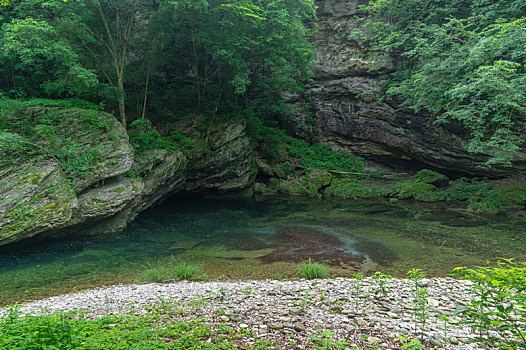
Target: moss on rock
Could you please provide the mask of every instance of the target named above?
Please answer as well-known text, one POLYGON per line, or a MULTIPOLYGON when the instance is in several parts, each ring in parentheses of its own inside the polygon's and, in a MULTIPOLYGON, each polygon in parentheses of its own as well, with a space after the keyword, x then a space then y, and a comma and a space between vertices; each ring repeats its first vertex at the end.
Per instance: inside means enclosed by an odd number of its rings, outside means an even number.
POLYGON ((423 169, 413 176, 413 181, 423 183, 434 185, 436 187, 447 187, 449 184, 449 178, 444 175, 427 169, 423 169))

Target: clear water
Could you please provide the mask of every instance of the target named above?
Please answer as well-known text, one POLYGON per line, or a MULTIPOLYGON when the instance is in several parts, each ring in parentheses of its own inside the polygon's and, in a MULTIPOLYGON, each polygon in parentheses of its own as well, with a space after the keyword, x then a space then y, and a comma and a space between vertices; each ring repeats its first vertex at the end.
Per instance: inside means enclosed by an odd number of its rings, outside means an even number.
POLYGON ((359 271, 369 273, 378 271, 402 277, 409 269, 419 267, 432 276, 445 276, 456 266, 474 266, 502 257, 526 261, 526 212, 515 212, 497 216, 478 216, 467 212, 462 205, 447 203, 432 204, 416 203, 390 203, 383 201, 316 200, 300 198, 273 198, 260 201, 185 199, 174 199, 144 213, 121 234, 107 239, 53 242, 46 244, 36 242, 31 246, 7 247, 0 251, 0 304, 8 304, 108 284, 128 283, 139 280, 147 266, 177 261, 200 265, 209 278, 258 279, 273 277, 293 277, 299 261, 309 258, 330 263, 331 272, 335 275, 349 276, 359 271))

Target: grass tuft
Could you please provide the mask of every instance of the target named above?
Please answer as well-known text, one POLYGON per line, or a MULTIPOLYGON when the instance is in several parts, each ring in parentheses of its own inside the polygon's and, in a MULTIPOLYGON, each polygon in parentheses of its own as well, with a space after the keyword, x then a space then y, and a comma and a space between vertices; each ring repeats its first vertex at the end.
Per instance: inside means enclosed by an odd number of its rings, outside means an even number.
POLYGON ((324 265, 320 263, 314 262, 309 258, 307 261, 303 261, 299 266, 297 270, 298 274, 302 277, 308 279, 329 278, 330 276, 328 270, 324 265))
POLYGON ((179 279, 184 280, 191 280, 195 278, 197 274, 201 273, 201 269, 199 266, 188 264, 184 262, 181 262, 176 265, 173 270, 174 275, 179 279))

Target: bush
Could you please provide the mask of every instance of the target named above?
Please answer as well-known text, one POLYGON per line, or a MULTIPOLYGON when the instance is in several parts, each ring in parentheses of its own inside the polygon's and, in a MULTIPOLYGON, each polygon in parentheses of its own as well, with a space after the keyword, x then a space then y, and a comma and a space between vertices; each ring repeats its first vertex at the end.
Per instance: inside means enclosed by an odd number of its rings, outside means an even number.
POLYGON ((361 182, 356 179, 347 179, 343 179, 333 180, 330 186, 325 190, 325 194, 337 197, 352 199, 371 199, 380 198, 389 194, 390 190, 373 184, 366 184, 361 182))
POLYGON ((424 183, 431 184, 437 187, 444 187, 448 186, 449 182, 449 180, 446 176, 436 172, 426 169, 422 169, 424 170, 419 171, 413 178, 414 181, 424 183))
POLYGON ((128 132, 130 140, 135 150, 139 152, 143 152, 148 150, 159 149, 175 150, 177 148, 177 144, 173 141, 160 135, 158 131, 153 128, 150 120, 146 118, 141 118, 131 123, 128 132))
POLYGON ((512 260, 501 259, 496 266, 476 267, 471 269, 463 267, 455 268, 452 273, 473 282, 472 293, 474 297, 469 305, 460 307, 455 311, 454 316, 462 315, 466 319, 465 323, 469 324, 480 333, 475 340, 484 342, 493 346, 498 345, 498 349, 522 349, 526 348, 526 298, 526 263, 517 263, 512 260))
POLYGON ((401 199, 408 199, 413 198, 420 201, 437 201, 444 200, 446 196, 442 193, 437 191, 436 190, 435 186, 425 183, 420 183, 402 183, 396 186, 396 187, 392 194, 401 199))
POLYGON ((299 266, 297 270, 299 275, 304 278, 308 279, 329 278, 330 275, 326 267, 320 263, 314 262, 310 258, 306 261, 303 261, 299 266))

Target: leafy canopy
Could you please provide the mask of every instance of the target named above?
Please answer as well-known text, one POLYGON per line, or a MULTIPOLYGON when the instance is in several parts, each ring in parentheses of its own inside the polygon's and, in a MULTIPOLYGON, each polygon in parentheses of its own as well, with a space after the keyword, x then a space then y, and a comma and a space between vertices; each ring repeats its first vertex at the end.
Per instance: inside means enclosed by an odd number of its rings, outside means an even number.
POLYGON ((368 14, 368 18, 363 20, 363 26, 351 34, 350 38, 374 49, 386 51, 395 57, 399 63, 398 68, 387 84, 387 93, 402 98, 402 107, 433 116, 439 124, 457 120, 465 127, 471 136, 469 151, 476 153, 487 153, 491 155, 488 164, 498 163, 510 165, 515 151, 523 149, 526 111, 526 33, 526 2, 519 0, 465 0, 461 1, 451 0, 373 0, 369 5, 361 8, 368 14))

